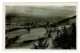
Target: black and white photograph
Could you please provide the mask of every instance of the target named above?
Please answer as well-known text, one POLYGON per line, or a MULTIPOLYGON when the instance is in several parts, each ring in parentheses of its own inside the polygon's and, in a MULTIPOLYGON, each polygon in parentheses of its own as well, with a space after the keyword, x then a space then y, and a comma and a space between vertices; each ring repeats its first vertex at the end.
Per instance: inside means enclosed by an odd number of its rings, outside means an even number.
POLYGON ((61 2, 56 3, 54 2, 52 3, 28 3, 30 4, 26 3, 27 4, 21 3, 22 4, 18 3, 20 4, 17 3, 15 6, 14 2, 12 6, 12 4, 5 4, 5 14, 4 12, 5 20, 5 47, 7 49, 42 49, 61 50, 67 49, 72 50, 76 50, 77 47, 76 40, 77 42, 76 37, 77 37, 76 33, 77 23, 76 25, 77 14, 76 9, 77 11, 77 4, 76 2, 72 3, 73 2, 69 3, 71 2, 67 3, 69 2, 64 3, 66 2, 59 3, 61 2))

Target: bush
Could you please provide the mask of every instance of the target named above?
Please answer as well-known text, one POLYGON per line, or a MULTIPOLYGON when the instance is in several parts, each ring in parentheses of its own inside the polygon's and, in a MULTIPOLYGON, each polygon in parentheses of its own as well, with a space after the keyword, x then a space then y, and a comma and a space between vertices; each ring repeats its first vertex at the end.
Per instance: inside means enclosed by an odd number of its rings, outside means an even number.
MULTIPOLYGON (((63 32, 59 35, 57 35, 57 36, 53 41, 52 39, 53 43, 52 41, 53 45, 52 43, 53 47, 51 48, 58 48, 67 49, 76 48, 76 27, 75 23, 73 23, 70 28, 69 27, 67 31, 67 29, 64 25, 64 29, 62 29, 63 32), (70 30, 71 28, 71 32, 69 32, 69 28, 70 30)), ((61 30, 59 31, 61 32, 61 30)))
POLYGON ((37 44, 38 45, 34 44, 32 49, 44 49, 48 48, 48 45, 50 45, 46 42, 48 41, 43 38, 42 38, 40 39, 39 39, 37 44))

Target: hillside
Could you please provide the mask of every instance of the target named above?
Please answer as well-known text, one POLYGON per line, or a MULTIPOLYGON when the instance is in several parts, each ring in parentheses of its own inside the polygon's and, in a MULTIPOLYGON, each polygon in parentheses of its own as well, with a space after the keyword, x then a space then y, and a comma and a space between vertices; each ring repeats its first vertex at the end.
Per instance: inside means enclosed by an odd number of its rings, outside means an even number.
POLYGON ((66 19, 61 20, 57 22, 58 25, 62 25, 71 24, 75 22, 76 22, 76 15, 73 16, 66 19))

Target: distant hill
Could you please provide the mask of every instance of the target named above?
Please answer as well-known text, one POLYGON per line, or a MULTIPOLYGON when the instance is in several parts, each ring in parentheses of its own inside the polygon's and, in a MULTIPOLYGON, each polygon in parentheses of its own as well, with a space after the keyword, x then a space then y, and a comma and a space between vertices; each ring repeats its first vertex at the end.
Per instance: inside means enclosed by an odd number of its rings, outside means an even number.
POLYGON ((58 21, 57 23, 58 25, 62 25, 71 24, 75 22, 76 24, 76 15, 73 16, 63 20, 58 21))
POLYGON ((63 17, 57 16, 48 16, 46 17, 42 16, 38 16, 28 15, 22 14, 18 13, 20 14, 14 13, 9 13, 11 14, 6 14, 6 23, 10 22, 8 23, 19 22, 17 23, 24 22, 31 22, 29 21, 34 22, 48 22, 46 21, 52 22, 56 22, 65 18, 66 17, 61 16, 63 17))

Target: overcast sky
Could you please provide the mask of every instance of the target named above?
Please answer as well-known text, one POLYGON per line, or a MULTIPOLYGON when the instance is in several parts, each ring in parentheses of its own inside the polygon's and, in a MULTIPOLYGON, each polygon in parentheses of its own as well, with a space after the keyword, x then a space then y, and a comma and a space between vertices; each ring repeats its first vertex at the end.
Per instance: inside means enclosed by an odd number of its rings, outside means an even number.
POLYGON ((45 17, 50 16, 54 17, 55 16, 59 16, 63 17, 61 16, 66 17, 72 16, 76 14, 76 6, 67 6, 63 5, 65 6, 6 6, 6 13, 16 13, 22 15, 27 15, 40 16, 44 16, 45 17))

